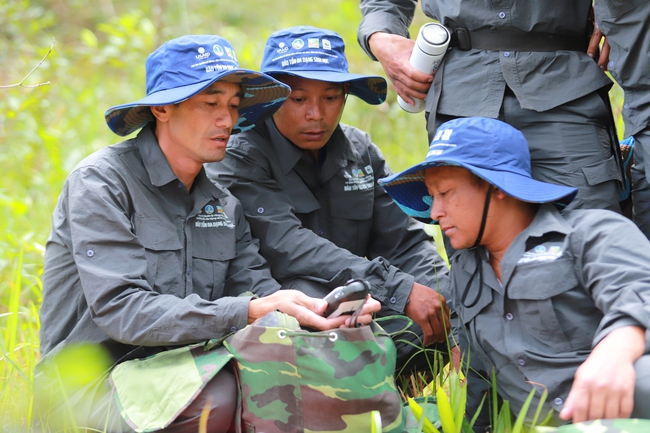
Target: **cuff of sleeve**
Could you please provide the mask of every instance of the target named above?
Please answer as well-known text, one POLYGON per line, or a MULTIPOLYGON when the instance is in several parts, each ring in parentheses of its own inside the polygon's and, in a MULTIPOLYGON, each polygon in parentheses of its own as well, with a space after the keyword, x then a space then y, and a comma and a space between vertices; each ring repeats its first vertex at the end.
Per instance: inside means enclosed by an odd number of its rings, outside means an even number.
MULTIPOLYGON (((596 347, 597 344, 613 331, 616 329, 628 326, 635 326, 645 328, 645 326, 641 324, 637 321, 631 318, 623 318, 616 320, 616 322, 597 332, 593 339, 592 345, 592 349, 596 347)), ((645 349, 644 353, 650 353, 650 333, 648 329, 646 329, 645 334, 645 349)))
POLYGON ((231 299, 230 306, 232 313, 230 324, 230 331, 235 332, 242 329, 248 325, 248 314, 249 304, 252 299, 258 298, 258 296, 250 293, 245 293, 231 299))
POLYGON ((363 18, 359 26, 357 36, 358 42, 361 47, 372 60, 377 61, 377 59, 373 54, 369 46, 368 41, 371 35, 377 32, 380 32, 392 34, 397 34, 408 38, 409 36, 408 28, 394 14, 381 12, 376 12, 371 16, 363 18))
POLYGON ((394 289, 387 291, 386 306, 397 313, 403 314, 412 288, 414 283, 414 277, 401 271, 393 266, 391 266, 389 276, 387 279, 387 285, 394 289))

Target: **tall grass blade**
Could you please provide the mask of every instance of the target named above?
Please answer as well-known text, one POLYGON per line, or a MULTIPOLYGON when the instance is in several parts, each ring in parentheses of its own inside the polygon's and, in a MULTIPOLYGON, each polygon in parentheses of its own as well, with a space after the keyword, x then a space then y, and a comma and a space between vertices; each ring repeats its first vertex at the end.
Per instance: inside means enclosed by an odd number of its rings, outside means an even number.
POLYGON ((5 330, 5 335, 4 339, 6 346, 6 350, 5 357, 8 359, 14 357, 14 352, 16 345, 16 340, 18 333, 18 312, 20 304, 20 297, 22 274, 23 252, 22 254, 22 247, 16 258, 17 262, 14 271, 12 286, 10 288, 8 308, 7 326, 5 330))
POLYGON ((522 430, 526 415, 536 392, 536 388, 533 387, 523 404, 518 415, 513 428, 512 433, 518 433, 522 430))
POLYGON ((424 409, 412 398, 408 397, 408 404, 410 409, 414 415, 416 419, 420 424, 420 428, 422 432, 427 433, 440 433, 439 431, 430 421, 424 414, 424 409))
POLYGON ((449 398, 444 390, 442 386, 438 386, 436 390, 436 394, 439 413, 442 424, 442 428, 445 433, 456 433, 458 432, 455 421, 450 402, 449 398))

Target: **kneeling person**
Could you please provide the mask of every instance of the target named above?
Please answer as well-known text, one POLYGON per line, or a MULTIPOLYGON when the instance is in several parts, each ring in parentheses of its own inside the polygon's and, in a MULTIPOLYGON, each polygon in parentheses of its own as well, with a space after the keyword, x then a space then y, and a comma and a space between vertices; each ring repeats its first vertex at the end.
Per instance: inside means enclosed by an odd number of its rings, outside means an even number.
POLYGON ((383 304, 381 315, 400 317, 379 323, 389 332, 405 330, 411 318, 415 324, 396 336, 398 352, 398 372, 405 366, 429 369, 429 362, 424 355, 407 363, 420 348, 444 341, 449 330, 449 312, 444 297, 448 287, 448 271, 434 244, 419 222, 407 217, 377 183, 377 179, 392 174, 379 149, 364 131, 339 123, 349 93, 370 104, 380 104, 385 100, 387 88, 385 78, 349 73, 342 38, 335 32, 308 26, 298 26, 276 32, 267 39, 261 70, 291 87, 291 95, 272 117, 230 140, 225 160, 208 166, 208 173, 216 182, 226 185, 241 202, 253 235, 260 240, 260 252, 268 260, 274 278, 287 287, 294 287, 319 297, 351 278, 361 278, 370 282, 373 296, 383 304))
MULTIPOLYGON (((576 196, 577 189, 533 180, 526 139, 518 130, 498 120, 482 118, 461 118, 444 123, 437 130, 424 162, 380 181, 391 196, 411 215, 429 214, 432 221, 436 221, 458 252, 451 261, 452 303, 460 321, 453 325, 457 333, 466 333, 471 359, 478 358, 489 373, 494 367, 499 395, 518 413, 533 386, 539 387, 531 407, 536 408, 543 389, 549 390, 544 409, 551 411, 556 422, 629 417, 650 418, 650 269, 650 243, 633 223, 619 214, 605 210, 560 210, 576 196)), ((490 383, 469 380, 470 390, 490 383)))
MULTIPOLYGON (((239 203, 226 189, 209 181, 202 164, 223 159, 229 135, 262 120, 276 110, 289 93, 289 88, 263 73, 240 69, 231 44, 220 36, 183 36, 163 44, 146 59, 147 96, 139 101, 111 108, 105 113, 108 126, 121 137, 141 129, 136 137, 98 151, 81 161, 68 177, 53 215, 53 229, 46 244, 41 317, 41 360, 36 368, 35 381, 39 425, 47 431, 58 431, 65 426, 98 431, 132 432, 132 426, 122 419, 107 378, 111 370, 99 373, 97 379, 64 395, 59 390, 58 354, 79 344, 90 343, 105 349, 115 366, 129 359, 142 358, 173 348, 224 337, 272 311, 279 310, 295 317, 303 325, 323 330, 345 325, 349 319, 320 317, 327 305, 324 300, 310 298, 298 291, 280 291, 251 234, 239 203), (246 295, 248 291, 267 296, 259 298, 246 295)), ((183 401, 187 409, 173 417, 165 432, 197 432, 203 412, 208 409, 207 430, 213 432, 230 432, 238 400, 234 375, 224 368, 208 383, 191 382, 197 394, 183 401)), ((368 324, 371 312, 380 310, 378 301, 368 300, 360 320, 368 324)), ((147 401, 163 398, 153 392, 138 397, 147 401)))

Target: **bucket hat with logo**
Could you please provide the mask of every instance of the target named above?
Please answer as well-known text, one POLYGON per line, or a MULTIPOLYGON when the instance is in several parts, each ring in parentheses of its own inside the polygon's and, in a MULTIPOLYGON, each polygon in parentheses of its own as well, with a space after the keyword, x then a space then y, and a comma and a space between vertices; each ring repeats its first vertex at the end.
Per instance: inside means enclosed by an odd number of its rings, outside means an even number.
POLYGON ((424 169, 437 166, 456 166, 463 167, 509 195, 523 201, 535 203, 557 202, 566 205, 578 194, 576 188, 539 181, 532 178, 529 148, 526 140, 519 130, 499 120, 477 117, 452 119, 440 125, 429 147, 424 161, 399 173, 379 180, 386 191, 402 209, 406 213, 417 218, 430 221, 430 214, 432 199, 425 184, 424 169))
POLYGON ((266 43, 260 71, 266 74, 273 76, 284 74, 292 75, 315 80, 338 83, 349 82, 351 86, 349 92, 369 104, 376 105, 385 101, 387 92, 387 82, 383 77, 357 74, 348 72, 348 63, 345 53, 345 44, 341 36, 335 32, 310 26, 295 26, 275 32, 269 36, 266 43))
POLYGON ((270 115, 279 108, 290 93, 290 88, 269 76, 259 72, 240 68, 232 45, 224 38, 214 35, 190 35, 177 38, 165 43, 148 56, 146 63, 146 97, 131 103, 110 107, 105 114, 105 119, 110 129, 118 135, 125 136, 139 129, 154 119, 149 107, 179 103, 199 93, 217 81, 237 83, 242 86, 243 94, 239 107, 239 119, 232 132, 234 134, 250 128, 270 115))

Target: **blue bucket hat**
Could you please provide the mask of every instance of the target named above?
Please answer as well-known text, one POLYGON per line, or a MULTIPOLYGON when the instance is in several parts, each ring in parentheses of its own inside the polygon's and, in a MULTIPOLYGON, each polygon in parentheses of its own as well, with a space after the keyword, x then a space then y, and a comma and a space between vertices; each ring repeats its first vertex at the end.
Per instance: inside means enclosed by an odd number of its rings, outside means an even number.
POLYGON ((558 202, 567 205, 577 194, 576 188, 542 182, 532 179, 530 157, 528 145, 522 133, 513 127, 496 119, 473 117, 455 119, 442 124, 437 130, 424 161, 400 173, 379 180, 379 182, 404 212, 419 219, 431 221, 430 216, 432 201, 425 184, 424 169, 437 166, 456 166, 463 167, 511 196, 523 201, 534 203, 558 202))
POLYGON ((270 35, 266 43, 261 66, 261 72, 274 76, 281 74, 287 74, 315 80, 338 83, 349 82, 350 88, 349 93, 353 94, 369 104, 378 105, 385 101, 387 92, 387 82, 383 77, 348 73, 348 64, 345 54, 345 44, 341 36, 335 32, 310 26, 295 26, 275 32, 270 35))
POLYGON ((269 76, 259 72, 240 68, 232 45, 224 38, 214 35, 190 35, 177 38, 165 43, 148 56, 146 63, 146 97, 134 102, 109 108, 105 114, 105 119, 110 129, 118 135, 125 136, 139 129, 154 119, 149 107, 179 103, 199 93, 217 81, 223 81, 241 84, 244 95, 240 102, 238 122, 233 129, 232 134, 252 128, 254 124, 263 120, 279 108, 290 93, 290 88, 269 76))

